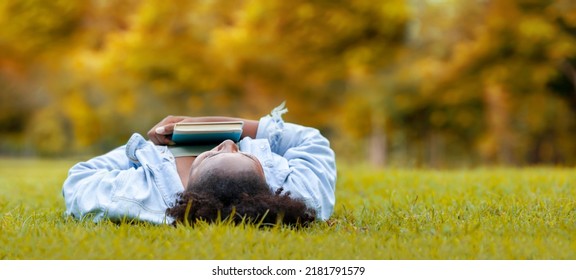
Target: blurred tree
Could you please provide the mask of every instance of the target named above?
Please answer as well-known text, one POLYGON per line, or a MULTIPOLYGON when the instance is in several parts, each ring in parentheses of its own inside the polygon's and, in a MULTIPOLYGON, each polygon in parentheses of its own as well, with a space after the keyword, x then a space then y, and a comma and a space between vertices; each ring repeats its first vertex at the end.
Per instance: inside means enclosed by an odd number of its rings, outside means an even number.
MULTIPOLYGON (((466 143, 472 144, 462 149, 467 158, 474 159, 476 155, 485 163, 519 164, 529 162, 550 162, 558 159, 558 151, 562 150, 572 155, 570 162, 574 160, 574 148, 560 143, 564 137, 558 137, 573 129, 572 121, 574 112, 570 110, 548 90, 547 84, 558 72, 558 66, 575 52, 574 37, 563 30, 558 21, 563 12, 558 4, 564 1, 539 1, 521 2, 509 1, 441 1, 422 10, 410 46, 415 49, 409 53, 417 54, 411 64, 403 66, 397 81, 414 88, 408 102, 397 100, 394 105, 406 104, 406 107, 399 106, 392 114, 399 125, 404 125, 406 130, 416 132, 408 138, 417 142, 413 145, 418 147, 418 139, 430 139, 426 149, 432 154, 459 154, 448 151, 433 153, 438 147, 438 139, 452 139, 449 143, 442 145, 457 149, 466 143), (545 101, 546 106, 535 103, 545 101), (444 18, 433 21, 440 16, 444 18), (536 144, 543 141, 547 144, 536 144)), ((397 89, 395 98, 401 98, 401 91, 397 89)))
MULTIPOLYGON (((334 110, 357 93, 353 88, 374 76, 383 67, 390 64, 403 42, 408 15, 404 1, 378 2, 359 0, 355 1, 239 1, 232 3, 228 1, 201 1, 178 5, 163 1, 149 1, 135 9, 127 28, 110 36, 100 55, 102 61, 101 72, 113 77, 122 77, 121 81, 108 78, 104 90, 111 92, 130 92, 137 100, 137 107, 157 109, 145 117, 149 123, 166 114, 236 114, 258 117, 283 100, 287 100, 293 120, 321 128, 327 133, 340 130, 334 110)), ((363 98, 378 99, 382 93, 373 90, 368 94, 362 94, 363 98)), ((381 108, 372 108, 371 112, 379 112, 381 108)), ((353 125, 342 130, 355 130, 353 125)))
POLYGON ((431 165, 490 163, 514 164, 533 163, 576 163, 576 145, 572 140, 576 132, 576 4, 570 0, 513 1, 400 0, 384 1, 356 0, 320 0, 310 1, 250 0, 234 1, 214 0, 176 1, 102 0, 74 1, 7 0, 0 3, 0 129, 4 136, 0 141, 0 153, 53 155, 99 152, 120 144, 133 132, 145 133, 149 127, 167 114, 205 115, 222 114, 257 118, 285 99, 289 104, 288 120, 318 127, 329 136, 341 159, 368 160, 375 164, 431 165))
MULTIPOLYGON (((51 1, 31 0, 18 1, 8 0, 0 3, 0 64, 0 133, 4 136, 0 141, 0 148, 5 151, 17 152, 27 150, 23 145, 25 136, 23 132, 31 120, 36 118, 37 109, 43 107, 51 97, 41 81, 44 74, 52 71, 60 56, 64 54, 72 41, 82 22, 86 6, 83 2, 60 0, 51 1)), ((57 122, 57 120, 49 118, 42 122, 57 122)), ((51 123, 50 125, 58 125, 58 123, 51 123)))

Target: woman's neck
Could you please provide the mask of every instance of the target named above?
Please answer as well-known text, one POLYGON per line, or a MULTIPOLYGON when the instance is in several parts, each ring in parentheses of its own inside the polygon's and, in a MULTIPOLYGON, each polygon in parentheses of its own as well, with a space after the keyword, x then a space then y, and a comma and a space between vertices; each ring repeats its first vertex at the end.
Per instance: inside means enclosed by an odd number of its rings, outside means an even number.
POLYGON ((187 186, 190 172, 190 168, 196 157, 194 156, 184 156, 180 157, 175 157, 177 170, 178 173, 184 188, 187 186))

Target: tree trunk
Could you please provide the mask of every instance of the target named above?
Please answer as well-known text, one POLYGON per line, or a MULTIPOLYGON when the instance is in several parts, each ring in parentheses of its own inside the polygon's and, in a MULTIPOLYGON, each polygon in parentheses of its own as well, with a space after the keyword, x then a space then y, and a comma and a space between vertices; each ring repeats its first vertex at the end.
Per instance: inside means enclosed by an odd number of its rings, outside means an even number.
POLYGON ((373 113, 372 122, 372 133, 370 137, 369 142, 368 157, 370 162, 373 166, 382 167, 386 166, 387 149, 386 136, 383 127, 383 123, 377 113, 373 113))
POLYGON ((428 162, 429 166, 433 168, 439 168, 442 164, 443 146, 443 139, 440 133, 432 131, 429 135, 428 140, 428 162))
POLYGON ((490 135, 494 142, 496 155, 490 155, 499 162, 499 163, 509 165, 514 163, 512 141, 511 133, 509 125, 510 121, 509 110, 508 94, 500 84, 489 84, 485 87, 484 96, 485 102, 487 106, 487 119, 490 135))

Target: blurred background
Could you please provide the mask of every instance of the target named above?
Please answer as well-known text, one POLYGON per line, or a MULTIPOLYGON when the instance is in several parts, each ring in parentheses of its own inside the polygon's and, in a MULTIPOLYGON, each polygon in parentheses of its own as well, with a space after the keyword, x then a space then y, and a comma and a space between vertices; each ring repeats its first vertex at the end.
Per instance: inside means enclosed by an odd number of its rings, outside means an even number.
POLYGON ((574 165, 576 161, 576 0, 289 0, 149 0, 1 0, 0 6, 0 156, 62 157, 94 155, 123 144, 133 132, 144 133, 166 115, 228 115, 257 119, 285 100, 289 109, 285 120, 319 128, 331 141, 340 162, 407 167, 461 167, 496 165, 517 166, 536 165, 574 165))

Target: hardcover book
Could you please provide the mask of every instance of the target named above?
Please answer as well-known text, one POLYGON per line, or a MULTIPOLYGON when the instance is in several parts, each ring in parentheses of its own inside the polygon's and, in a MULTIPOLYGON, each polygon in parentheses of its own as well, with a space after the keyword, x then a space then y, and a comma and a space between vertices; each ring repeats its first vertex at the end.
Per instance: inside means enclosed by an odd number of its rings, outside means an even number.
POLYGON ((230 121, 226 122, 203 122, 181 123, 175 124, 172 140, 176 145, 169 148, 175 156, 196 156, 203 152, 211 149, 218 145, 225 140, 231 140, 235 142, 239 141, 242 134, 244 122, 240 121, 230 121))

